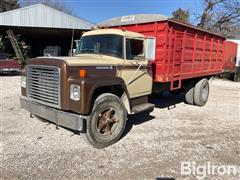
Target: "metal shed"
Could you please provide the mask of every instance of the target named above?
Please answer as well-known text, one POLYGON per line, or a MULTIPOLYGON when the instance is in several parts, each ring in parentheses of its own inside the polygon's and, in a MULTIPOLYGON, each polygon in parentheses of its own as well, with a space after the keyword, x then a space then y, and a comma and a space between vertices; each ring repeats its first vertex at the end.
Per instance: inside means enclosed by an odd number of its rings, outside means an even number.
POLYGON ((84 31, 90 30, 93 24, 82 19, 59 11, 55 9, 42 4, 37 4, 30 6, 21 8, 1 13, 0 14, 0 36, 5 37, 6 35, 6 31, 12 29, 15 35, 20 34, 22 39, 31 47, 31 57, 42 56, 43 50, 46 46, 60 46, 62 50, 62 55, 67 55, 71 47, 71 42, 73 30, 74 28, 74 39, 79 39, 84 31))
POLYGON ((18 9, 0 13, 0 25, 7 26, 31 27, 35 27, 56 28, 73 29, 71 28, 80 29, 90 29, 93 24, 90 23, 84 20, 67 14, 42 4, 36 4, 31 6, 25 7, 18 9))

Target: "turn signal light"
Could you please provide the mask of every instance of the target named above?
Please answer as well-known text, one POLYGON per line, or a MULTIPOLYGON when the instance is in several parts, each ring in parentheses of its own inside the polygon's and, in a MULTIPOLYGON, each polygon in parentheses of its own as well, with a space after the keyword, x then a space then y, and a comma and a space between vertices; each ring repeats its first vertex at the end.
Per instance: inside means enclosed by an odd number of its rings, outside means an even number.
POLYGON ((87 71, 85 70, 79 70, 79 76, 82 78, 87 77, 87 71))

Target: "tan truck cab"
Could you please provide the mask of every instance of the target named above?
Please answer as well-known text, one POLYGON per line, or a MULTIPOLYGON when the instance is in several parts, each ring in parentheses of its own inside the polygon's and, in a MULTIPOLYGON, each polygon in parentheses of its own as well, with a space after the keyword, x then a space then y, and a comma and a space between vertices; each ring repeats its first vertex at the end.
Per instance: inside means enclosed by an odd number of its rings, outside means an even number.
POLYGON ((43 118, 60 126, 81 132, 85 134, 89 143, 96 148, 102 148, 110 145, 119 140, 125 128, 127 118, 127 114, 132 114, 153 108, 154 106, 148 102, 148 96, 152 91, 153 79, 152 81, 151 62, 155 56, 155 38, 148 38, 138 33, 114 29, 101 29, 84 33, 79 43, 76 56, 72 57, 40 57, 29 60, 22 77, 22 92, 21 103, 22 107, 37 117, 43 118))

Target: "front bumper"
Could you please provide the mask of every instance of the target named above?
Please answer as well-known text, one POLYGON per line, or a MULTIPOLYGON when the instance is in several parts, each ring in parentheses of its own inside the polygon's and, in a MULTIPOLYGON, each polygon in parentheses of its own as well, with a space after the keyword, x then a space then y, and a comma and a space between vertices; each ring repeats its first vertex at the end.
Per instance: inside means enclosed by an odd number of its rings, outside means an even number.
POLYGON ((22 96, 20 99, 20 103, 22 108, 28 111, 32 114, 36 115, 51 122, 56 124, 57 125, 68 128, 73 130, 80 131, 84 131, 84 123, 87 118, 88 117, 72 113, 67 112, 57 109, 32 101, 27 98, 22 96))

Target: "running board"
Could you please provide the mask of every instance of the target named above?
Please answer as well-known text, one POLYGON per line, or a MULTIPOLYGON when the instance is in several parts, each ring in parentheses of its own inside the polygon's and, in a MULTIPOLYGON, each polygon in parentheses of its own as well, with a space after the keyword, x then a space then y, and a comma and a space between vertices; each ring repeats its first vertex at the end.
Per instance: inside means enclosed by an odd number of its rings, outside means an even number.
POLYGON ((132 108, 132 114, 134 114, 145 111, 150 110, 151 110, 156 106, 153 104, 149 103, 145 103, 143 104, 137 105, 133 107, 132 108))

